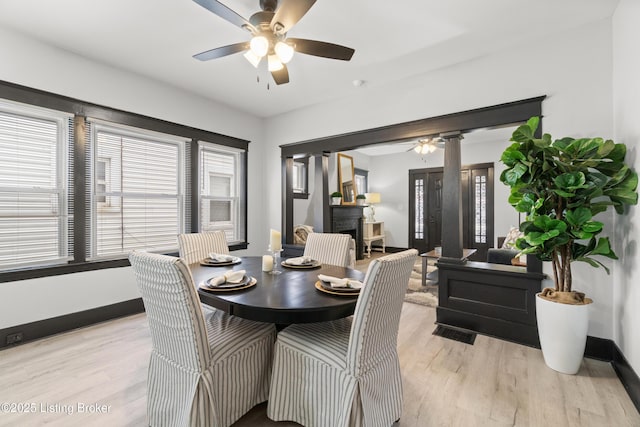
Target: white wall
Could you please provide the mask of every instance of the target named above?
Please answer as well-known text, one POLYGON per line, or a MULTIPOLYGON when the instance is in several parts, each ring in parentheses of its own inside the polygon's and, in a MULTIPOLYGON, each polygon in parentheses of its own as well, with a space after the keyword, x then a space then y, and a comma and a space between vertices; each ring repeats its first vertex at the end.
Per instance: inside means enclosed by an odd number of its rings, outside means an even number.
MULTIPOLYGON (((270 119, 266 124, 266 139, 273 159, 280 155, 275 153, 278 145, 451 113, 543 95, 549 96, 543 103, 544 130, 555 136, 613 136, 612 115, 612 85, 611 22, 607 20, 561 34, 450 67, 419 75, 385 86, 377 86, 375 82, 361 88, 358 94, 333 102, 302 109, 270 119)), ((604 271, 577 265, 574 273, 575 287, 588 293, 595 301, 589 335, 612 338, 612 298, 607 286, 601 285, 612 280, 604 271)), ((270 203, 268 213, 272 221, 281 216, 280 195, 268 198, 279 203, 270 203)), ((280 182, 278 163, 272 162, 268 168, 268 182, 280 182)), ((378 212, 382 218, 387 214, 382 207, 378 212)))
MULTIPOLYGON (((156 81, 91 61, 0 28, 0 80, 6 81, 59 94, 94 103, 236 137, 251 141, 249 148, 248 240, 251 244, 249 253, 259 254, 266 246, 267 236, 265 222, 260 208, 263 201, 263 124, 262 120, 156 81)), ((106 305, 139 297, 131 268, 118 268, 0 284, 0 328, 16 325, 106 305)))
MULTIPOLYGON (((615 141, 628 146, 627 161, 636 171, 640 171, 640 159, 638 153, 640 146, 640 60, 637 43, 640 38, 640 29, 637 24, 640 20, 640 3, 635 0, 622 0, 617 8, 613 18, 613 113, 615 141)), ((614 294, 613 309, 613 319, 614 339, 635 371, 640 373, 640 340, 637 335, 640 328, 640 285, 640 252, 638 246, 640 215, 640 207, 634 206, 623 216, 615 216, 615 233, 612 237, 614 248, 620 259, 613 276, 613 283, 609 281, 602 283, 602 287, 613 287, 614 294)))

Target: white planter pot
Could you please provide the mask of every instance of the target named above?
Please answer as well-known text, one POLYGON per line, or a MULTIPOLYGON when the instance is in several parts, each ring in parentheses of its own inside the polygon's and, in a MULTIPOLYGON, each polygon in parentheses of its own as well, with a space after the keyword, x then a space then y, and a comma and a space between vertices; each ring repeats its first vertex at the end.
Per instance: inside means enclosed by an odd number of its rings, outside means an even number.
POLYGON ((341 203, 342 198, 340 197, 332 197, 332 205, 340 205, 341 203))
POLYGON ((541 298, 537 293, 536 298, 537 326, 544 359, 547 366, 559 372, 567 374, 576 374, 579 370, 584 354, 586 343, 588 324, 588 316, 590 304, 580 305, 572 305, 554 302, 541 298))

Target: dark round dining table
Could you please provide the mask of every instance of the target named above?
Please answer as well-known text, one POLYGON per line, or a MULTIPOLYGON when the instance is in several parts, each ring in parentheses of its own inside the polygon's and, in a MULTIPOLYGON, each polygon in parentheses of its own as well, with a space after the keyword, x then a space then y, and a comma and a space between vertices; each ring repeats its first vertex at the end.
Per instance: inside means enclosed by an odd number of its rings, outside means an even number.
POLYGON ((198 263, 191 264, 190 268, 195 282, 198 287, 198 292, 201 302, 236 316, 251 320, 282 325, 297 323, 308 323, 334 320, 352 315, 356 307, 357 296, 349 295, 335 295, 319 291, 315 286, 319 274, 343 278, 364 279, 364 273, 354 269, 325 264, 311 269, 293 268, 277 265, 282 274, 274 275, 262 271, 262 257, 257 256, 240 257, 241 263, 229 266, 205 266, 198 263), (255 286, 233 291, 212 291, 201 289, 199 284, 211 278, 223 274, 229 270, 246 270, 247 275, 255 278, 257 282, 255 286))

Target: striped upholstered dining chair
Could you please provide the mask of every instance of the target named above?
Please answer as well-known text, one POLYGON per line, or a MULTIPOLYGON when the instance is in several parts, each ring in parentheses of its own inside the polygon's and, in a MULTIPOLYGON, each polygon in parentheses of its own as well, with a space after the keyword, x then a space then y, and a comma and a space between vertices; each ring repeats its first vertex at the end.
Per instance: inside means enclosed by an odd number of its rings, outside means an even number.
POLYGON ((401 415, 403 401, 401 376, 397 351, 397 336, 403 299, 411 272, 418 252, 412 249, 400 253, 392 254, 373 260, 369 266, 353 317, 330 322, 291 325, 279 333, 274 352, 274 361, 267 413, 268 417, 276 421, 294 421, 307 427, 322 426, 343 427, 350 426, 391 426, 401 415))
POLYGON ((189 269, 182 259, 161 255, 142 252, 134 252, 129 256, 144 303, 151 334, 152 346, 147 385, 147 421, 150 426, 228 426, 232 424, 257 404, 267 400, 268 394, 273 345, 276 337, 275 327, 270 324, 247 321, 216 310, 203 314, 189 269))
POLYGON ((187 264, 191 264, 204 259, 211 253, 224 254, 229 254, 229 250, 224 231, 216 231, 214 232, 191 233, 178 235, 179 251, 180 258, 184 259, 187 264))
POLYGON ((308 256, 322 263, 347 267, 353 267, 350 258, 350 248, 352 236, 347 234, 327 233, 308 233, 303 255, 308 256))

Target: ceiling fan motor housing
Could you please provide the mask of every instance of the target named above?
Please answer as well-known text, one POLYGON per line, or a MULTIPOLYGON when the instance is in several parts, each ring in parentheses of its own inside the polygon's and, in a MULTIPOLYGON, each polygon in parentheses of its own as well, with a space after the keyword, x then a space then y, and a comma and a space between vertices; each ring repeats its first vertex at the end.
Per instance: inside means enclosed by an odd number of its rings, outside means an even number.
POLYGON ((271 32, 270 25, 272 19, 274 15, 274 11, 260 11, 255 13, 249 18, 249 22, 260 32, 264 32, 268 31, 271 32))
POLYGON ((260 0, 259 4, 260 4, 261 9, 264 11, 274 12, 277 8, 278 2, 277 0, 260 0))

